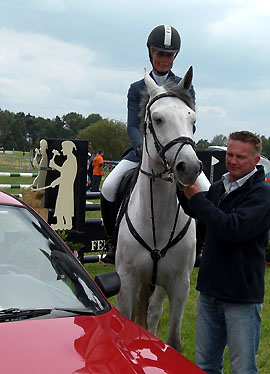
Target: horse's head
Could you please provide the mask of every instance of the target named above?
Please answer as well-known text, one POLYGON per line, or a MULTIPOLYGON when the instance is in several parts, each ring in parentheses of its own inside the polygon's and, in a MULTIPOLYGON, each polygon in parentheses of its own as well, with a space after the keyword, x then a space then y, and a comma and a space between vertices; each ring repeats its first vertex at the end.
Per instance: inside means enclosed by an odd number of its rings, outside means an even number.
POLYGON ((149 99, 145 109, 144 134, 144 144, 143 163, 147 157, 158 166, 163 165, 169 173, 172 172, 177 183, 182 186, 185 186, 193 184, 202 170, 202 164, 198 159, 194 150, 195 144, 193 140, 193 135, 194 125, 196 118, 195 111, 195 107, 189 91, 192 79, 192 68, 191 66, 184 78, 177 84, 168 83, 160 87, 153 80, 148 73, 145 73, 145 82, 149 99))

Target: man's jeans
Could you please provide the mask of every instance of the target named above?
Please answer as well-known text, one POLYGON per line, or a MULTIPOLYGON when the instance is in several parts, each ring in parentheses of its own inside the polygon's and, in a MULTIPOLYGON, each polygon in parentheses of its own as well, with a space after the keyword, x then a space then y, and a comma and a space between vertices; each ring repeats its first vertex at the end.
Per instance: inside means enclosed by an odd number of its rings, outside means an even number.
POLYGON ((196 336, 196 364, 208 374, 221 374, 223 365, 225 345, 228 345, 230 360, 232 368, 232 374, 257 374, 256 355, 258 348, 260 336, 261 319, 260 314, 261 314, 262 304, 240 304, 223 302, 214 298, 201 293, 198 300, 197 313, 196 336))

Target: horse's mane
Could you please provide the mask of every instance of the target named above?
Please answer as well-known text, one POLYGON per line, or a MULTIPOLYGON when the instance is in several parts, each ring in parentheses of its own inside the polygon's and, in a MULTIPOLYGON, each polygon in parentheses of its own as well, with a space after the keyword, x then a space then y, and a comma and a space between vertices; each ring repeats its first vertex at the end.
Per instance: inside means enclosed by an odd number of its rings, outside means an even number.
MULTIPOLYGON (((170 80, 166 82, 165 82, 163 86, 166 90, 169 93, 183 101, 184 103, 194 111, 195 111, 195 105, 192 97, 189 91, 183 88, 176 83, 170 80)), ((147 104, 149 100, 149 95, 147 91, 146 86, 142 93, 142 98, 140 104, 140 113, 141 125, 143 125, 145 118, 145 116, 147 104)))

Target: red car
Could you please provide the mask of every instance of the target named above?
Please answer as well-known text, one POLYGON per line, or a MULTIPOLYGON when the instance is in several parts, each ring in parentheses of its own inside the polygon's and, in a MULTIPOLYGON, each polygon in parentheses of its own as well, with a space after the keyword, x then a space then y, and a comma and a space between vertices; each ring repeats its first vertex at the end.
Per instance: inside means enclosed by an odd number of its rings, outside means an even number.
POLYGON ((94 282, 84 268, 60 238, 38 214, 24 203, 5 193, 0 192, 0 338, 0 373, 7 374, 121 374, 143 373, 148 374, 180 374, 198 374, 204 372, 163 342, 123 316, 112 306, 104 296, 110 297, 119 291, 120 281, 117 273, 108 273, 97 276, 94 282))

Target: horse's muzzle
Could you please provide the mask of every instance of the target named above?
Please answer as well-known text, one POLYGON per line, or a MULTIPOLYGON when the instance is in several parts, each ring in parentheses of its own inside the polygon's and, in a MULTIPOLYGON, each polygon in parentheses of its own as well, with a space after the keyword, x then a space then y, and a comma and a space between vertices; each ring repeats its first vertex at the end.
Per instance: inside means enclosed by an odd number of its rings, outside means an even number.
POLYGON ((203 167, 203 165, 201 161, 197 159, 196 162, 192 162, 192 163, 184 161, 179 161, 175 166, 174 171, 174 175, 176 180, 181 186, 183 188, 188 186, 194 184, 197 178, 202 171, 203 167))

